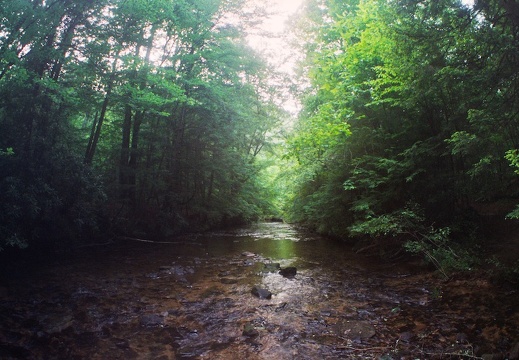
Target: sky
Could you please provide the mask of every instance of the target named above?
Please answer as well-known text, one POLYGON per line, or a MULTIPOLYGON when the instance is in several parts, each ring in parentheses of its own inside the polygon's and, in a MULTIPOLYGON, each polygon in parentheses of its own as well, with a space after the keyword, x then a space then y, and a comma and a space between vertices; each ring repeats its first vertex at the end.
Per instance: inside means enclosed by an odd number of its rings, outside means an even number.
MULTIPOLYGON (((268 10, 269 15, 263 18, 262 24, 252 31, 249 32, 247 39, 252 48, 259 52, 265 60, 279 72, 294 76, 297 60, 301 56, 295 56, 294 50, 289 44, 289 39, 290 31, 288 21, 300 8, 305 0, 253 0, 268 10)), ((287 93, 283 107, 290 113, 294 115, 299 111, 300 107, 299 101, 287 93)))
POLYGON ((302 4, 304 0, 271 0, 271 10, 277 13, 266 20, 265 25, 270 31, 277 32, 284 32, 286 24, 285 23, 291 15, 295 13, 299 9, 302 4))
POLYGON ((255 0, 264 5, 271 14, 263 19, 263 23, 253 32, 247 36, 247 40, 253 48, 266 56, 268 61, 274 65, 279 66, 283 70, 289 72, 292 65, 286 61, 290 56, 291 50, 287 44, 287 37, 289 30, 287 22, 292 15, 294 15, 301 6, 304 0, 255 0))

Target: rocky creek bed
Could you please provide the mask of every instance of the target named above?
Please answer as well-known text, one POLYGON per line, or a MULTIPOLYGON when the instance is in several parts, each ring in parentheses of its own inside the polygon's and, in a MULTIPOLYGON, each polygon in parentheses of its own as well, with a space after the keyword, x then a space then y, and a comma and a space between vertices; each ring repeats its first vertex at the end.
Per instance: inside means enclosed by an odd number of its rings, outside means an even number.
POLYGON ((342 243, 306 234, 288 225, 279 223, 265 223, 232 231, 188 236, 161 243, 140 242, 128 239, 62 256, 32 271, 22 264, 3 278, 0 288, 0 359, 381 359, 519 359, 519 297, 516 290, 497 285, 475 273, 445 280, 424 268, 381 263, 374 258, 360 257, 342 243), (257 289, 267 291, 272 296, 261 296, 257 289), (279 269, 288 269, 286 277, 279 273, 279 269))

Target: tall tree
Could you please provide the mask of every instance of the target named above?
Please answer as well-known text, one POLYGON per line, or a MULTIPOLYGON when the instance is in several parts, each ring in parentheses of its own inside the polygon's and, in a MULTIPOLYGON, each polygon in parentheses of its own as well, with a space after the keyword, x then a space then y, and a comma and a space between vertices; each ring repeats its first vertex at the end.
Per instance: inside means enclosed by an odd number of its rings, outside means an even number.
MULTIPOLYGON (((468 8, 455 1, 394 1, 363 0, 346 2, 332 1, 313 7, 314 11, 324 12, 313 36, 319 41, 309 51, 309 58, 315 63, 310 70, 314 91, 308 98, 295 136, 291 141, 291 152, 298 156, 302 167, 301 194, 294 199, 294 217, 311 223, 322 231, 338 234, 369 235, 379 239, 403 241, 405 233, 427 233, 428 223, 448 227, 453 237, 460 239, 475 236, 474 226, 484 214, 479 211, 484 203, 515 194, 512 179, 513 174, 504 161, 506 149, 515 148, 516 130, 515 102, 510 95, 515 87, 514 71, 510 71, 517 48, 512 37, 513 29, 502 17, 485 14, 478 8, 468 8), (342 226, 336 226, 338 218, 343 219, 342 226)), ((496 6, 496 11, 503 13, 503 8, 496 6)))
POLYGON ((79 2, 66 0, 48 2, 23 0, 9 3, 1 9, 0 36, 0 167, 5 170, 0 180, 2 192, 0 231, 5 244, 20 244, 47 238, 63 239, 79 229, 93 229, 100 217, 116 221, 111 228, 117 231, 141 230, 167 233, 200 222, 202 227, 214 226, 230 219, 252 219, 261 213, 262 196, 255 180, 259 168, 254 159, 267 141, 268 130, 275 124, 278 114, 265 83, 265 68, 246 44, 240 27, 231 23, 239 16, 244 0, 173 1, 169 0, 142 1, 96 0, 79 2))
POLYGON ((96 206, 103 196, 94 177, 80 164, 72 138, 74 131, 69 120, 80 108, 76 87, 78 78, 67 71, 70 64, 79 61, 81 54, 76 50, 86 43, 93 15, 105 5, 103 1, 76 2, 70 1, 41 2, 18 1, 4 4, 2 11, 0 90, 2 99, 0 103, 0 147, 3 151, 1 158, 3 171, 0 182, 2 197, 2 217, 0 231, 4 243, 11 245, 22 245, 29 241, 47 238, 61 239, 70 232, 82 227, 86 230, 94 225, 96 206))

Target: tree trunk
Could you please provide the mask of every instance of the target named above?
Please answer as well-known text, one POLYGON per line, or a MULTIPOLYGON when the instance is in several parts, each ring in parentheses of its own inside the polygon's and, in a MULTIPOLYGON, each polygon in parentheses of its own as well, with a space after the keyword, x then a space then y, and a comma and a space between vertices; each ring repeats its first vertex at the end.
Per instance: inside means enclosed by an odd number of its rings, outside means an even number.
POLYGON ((136 205, 136 194, 138 159, 138 147, 140 135, 140 127, 142 123, 144 116, 144 111, 138 111, 134 117, 132 133, 131 144, 131 148, 129 153, 128 166, 128 198, 131 204, 134 206, 136 205))
POLYGON ((95 153, 100 136, 101 130, 106 114, 107 108, 109 103, 109 99, 111 95, 115 78, 115 74, 119 53, 117 53, 115 57, 114 63, 112 65, 112 71, 107 88, 106 94, 104 99, 99 117, 94 123, 92 128, 92 132, 89 141, 85 155, 84 162, 86 164, 91 164, 95 153))
POLYGON ((125 105, 125 113, 123 121, 122 129, 121 152, 120 156, 119 173, 119 182, 121 195, 121 199, 126 200, 128 197, 128 172, 129 174, 128 164, 130 152, 130 141, 131 135, 132 115, 132 109, 130 105, 125 105))

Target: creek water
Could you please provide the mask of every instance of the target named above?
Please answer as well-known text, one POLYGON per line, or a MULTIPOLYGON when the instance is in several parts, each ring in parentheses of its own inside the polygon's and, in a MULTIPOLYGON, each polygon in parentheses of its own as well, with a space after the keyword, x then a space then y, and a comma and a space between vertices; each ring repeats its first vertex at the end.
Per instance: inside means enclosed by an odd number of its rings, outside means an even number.
POLYGON ((384 359, 414 359, 453 358, 511 352, 518 339, 519 305, 515 291, 498 288, 487 281, 477 278, 443 280, 424 268, 381 262, 378 257, 359 256, 344 243, 309 234, 284 223, 262 223, 242 228, 203 234, 195 234, 161 242, 145 242, 128 239, 61 257, 31 272, 21 266, 0 285, 0 358, 5 359, 384 359), (254 296, 251 291, 255 287, 272 293, 268 300, 254 296), (293 266, 298 270, 295 276, 285 277, 279 273, 278 266, 282 269, 293 266))

